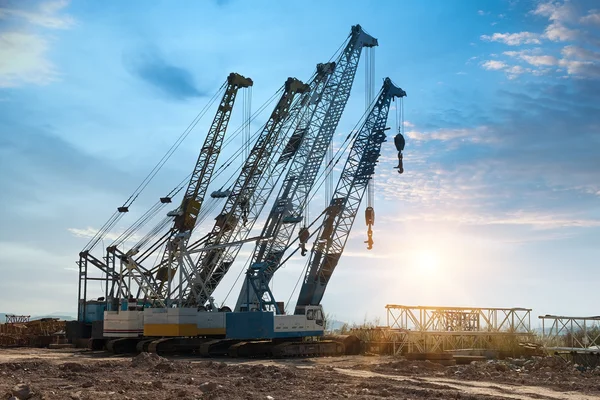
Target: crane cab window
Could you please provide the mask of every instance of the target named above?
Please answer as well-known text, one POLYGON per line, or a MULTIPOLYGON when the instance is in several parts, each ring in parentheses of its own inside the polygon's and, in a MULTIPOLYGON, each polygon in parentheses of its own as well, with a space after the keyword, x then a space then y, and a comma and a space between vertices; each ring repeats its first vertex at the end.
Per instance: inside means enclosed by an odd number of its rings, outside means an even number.
POLYGON ((323 320, 322 311, 320 310, 315 310, 314 313, 314 319, 317 320, 323 320))
POLYGON ((307 315, 307 320, 313 320, 315 319, 315 315, 314 310, 307 310, 306 317, 307 315))
POLYGON ((317 325, 322 326, 323 326, 324 323, 323 318, 322 311, 320 310, 315 310, 315 321, 317 325))

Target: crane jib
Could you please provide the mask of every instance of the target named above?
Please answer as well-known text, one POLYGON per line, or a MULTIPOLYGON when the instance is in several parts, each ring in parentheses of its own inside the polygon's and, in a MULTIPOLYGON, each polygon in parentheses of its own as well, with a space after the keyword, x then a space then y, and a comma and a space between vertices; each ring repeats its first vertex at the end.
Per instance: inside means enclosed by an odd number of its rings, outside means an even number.
POLYGON ((384 131, 388 116, 390 103, 393 98, 406 96, 405 92, 394 85, 390 79, 386 78, 379 95, 358 133, 352 146, 332 199, 331 206, 336 206, 335 212, 325 216, 324 222, 321 226, 318 240, 313 247, 309 264, 299 295, 295 310, 295 314, 303 314, 306 306, 320 304, 328 283, 340 259, 368 183, 372 176, 380 154, 381 146, 385 139, 384 131))
MULTIPOLYGON (((311 191, 349 97, 363 49, 378 46, 377 40, 365 32, 359 24, 352 27, 348 43, 335 61, 335 68, 320 97, 320 101, 317 105, 304 133, 304 139, 297 151, 279 192, 275 205, 271 211, 263 228, 262 235, 273 237, 268 241, 258 243, 255 249, 250 263, 251 267, 255 264, 261 268, 249 270, 252 275, 260 270, 266 286, 280 265, 285 251, 292 239, 297 224, 301 221, 311 191)), ((251 288, 246 280, 239 294, 235 309, 238 311, 255 307, 262 295, 251 288)))

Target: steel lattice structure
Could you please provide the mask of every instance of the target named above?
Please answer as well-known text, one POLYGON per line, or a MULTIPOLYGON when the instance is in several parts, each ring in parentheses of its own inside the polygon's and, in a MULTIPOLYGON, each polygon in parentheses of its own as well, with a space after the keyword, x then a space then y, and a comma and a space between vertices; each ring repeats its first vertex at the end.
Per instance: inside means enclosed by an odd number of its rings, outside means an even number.
MULTIPOLYGON (((221 88, 223 94, 215 116, 200 152, 180 207, 175 214, 173 227, 148 248, 139 255, 140 249, 134 248, 125 254, 113 245, 109 246, 104 260, 95 257, 87 250, 81 252, 78 264, 80 281, 78 318, 85 319, 86 310, 84 304, 87 298, 88 281, 100 280, 105 282, 105 298, 108 303, 112 299, 143 296, 146 300, 163 305, 168 293, 166 282, 173 277, 176 269, 168 258, 171 253, 168 248, 177 248, 180 241, 186 243, 194 226, 216 163, 235 101, 238 89, 252 86, 253 81, 235 73, 231 73, 221 88), (147 258, 167 243, 161 262, 150 269, 144 268, 143 263, 147 258), (91 277, 89 273, 90 264, 103 272, 104 278, 91 277), (134 282, 137 287, 137 293, 132 293, 134 282)), ((163 205, 171 202, 171 197, 164 197, 159 200, 163 205)), ((120 212, 128 211, 121 206, 120 212)))
MULTIPOLYGON (((186 246, 194 228, 214 171, 239 89, 253 86, 252 80, 232 72, 227 79, 224 93, 200 152, 181 204, 174 216, 173 226, 166 235, 161 238, 154 247, 165 244, 161 262, 148 273, 136 273, 135 271, 141 269, 139 263, 132 257, 137 253, 138 249, 133 249, 125 255, 129 273, 136 281, 147 299, 152 299, 162 306, 171 302, 170 292, 172 280, 178 268, 177 257, 177 250, 186 246)), ((180 268, 179 283, 184 282, 185 272, 180 268)))
POLYGON ((6 324, 25 323, 31 322, 30 321, 30 316, 28 315, 18 315, 8 314, 5 316, 6 320, 6 324))
POLYGON ((384 132, 387 121, 390 103, 393 98, 406 96, 406 92, 394 85, 389 78, 386 78, 377 99, 356 135, 332 198, 326 212, 310 255, 309 264, 299 295, 294 314, 303 314, 306 306, 320 304, 328 283, 341 256, 369 181, 372 177, 380 154, 381 145, 385 140, 384 132))
POLYGON ((600 316, 584 317, 547 315, 538 317, 542 322, 542 342, 546 350, 551 352, 558 351, 595 352, 600 352, 600 316))
MULTIPOLYGON (((299 101, 295 103, 293 101, 296 95, 308 92, 309 86, 294 78, 286 80, 284 92, 266 124, 264 126, 256 142, 244 164, 227 200, 213 227, 205 244, 211 246, 238 241, 245 238, 251 229, 277 180, 277 175, 281 173, 286 163, 273 162, 276 155, 281 153, 285 144, 287 130, 292 126, 302 107, 299 101)), ((184 276, 177 291, 177 297, 188 306, 203 306, 209 301, 214 290, 233 262, 241 245, 220 247, 201 253, 197 263, 191 266, 184 263, 179 266, 187 269, 182 272, 184 276)))
MULTIPOLYGON (((261 237, 268 238, 257 243, 250 264, 252 266, 260 266, 264 263, 264 279, 268 283, 281 261, 285 251, 291 240, 297 224, 302 221, 302 217, 308 198, 336 128, 347 103, 363 48, 377 46, 377 40, 363 31, 359 24, 352 27, 349 41, 335 62, 335 68, 322 93, 320 101, 314 102, 313 111, 307 125, 303 128, 306 132, 287 173, 273 207, 262 230, 261 237)), ((249 286, 248 281, 244 282, 236 304, 236 311, 240 311, 243 304, 247 303, 249 286)), ((252 291, 250 298, 250 304, 258 304, 258 296, 252 291)))
POLYGON ((471 348, 488 348, 499 342, 510 342, 516 345, 520 342, 527 342, 532 340, 534 335, 530 327, 531 319, 530 314, 532 309, 520 308, 492 308, 458 307, 411 306, 397 305, 386 305, 388 329, 401 333, 401 339, 396 351, 421 352, 433 352, 471 348))

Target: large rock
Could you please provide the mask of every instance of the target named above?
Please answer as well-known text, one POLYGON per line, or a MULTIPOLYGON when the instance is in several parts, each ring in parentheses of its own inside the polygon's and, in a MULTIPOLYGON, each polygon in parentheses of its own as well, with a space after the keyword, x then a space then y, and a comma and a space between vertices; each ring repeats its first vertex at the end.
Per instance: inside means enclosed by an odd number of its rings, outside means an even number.
POLYGON ((19 384, 15 386, 14 386, 12 390, 12 395, 18 399, 21 400, 25 400, 31 398, 34 394, 30 386, 26 384, 19 384))

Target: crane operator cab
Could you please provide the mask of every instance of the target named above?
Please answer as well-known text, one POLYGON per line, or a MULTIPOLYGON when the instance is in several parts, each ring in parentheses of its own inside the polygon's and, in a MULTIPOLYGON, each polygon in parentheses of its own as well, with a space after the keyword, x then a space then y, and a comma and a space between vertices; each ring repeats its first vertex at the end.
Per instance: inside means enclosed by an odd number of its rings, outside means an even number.
POLYGON ((398 152, 398 159, 399 163, 397 167, 399 175, 400 174, 402 174, 404 170, 403 167, 403 158, 402 151, 404 150, 405 144, 405 139, 401 133, 398 133, 394 138, 394 143, 398 152))

